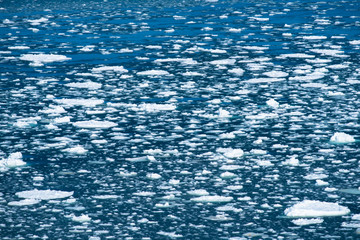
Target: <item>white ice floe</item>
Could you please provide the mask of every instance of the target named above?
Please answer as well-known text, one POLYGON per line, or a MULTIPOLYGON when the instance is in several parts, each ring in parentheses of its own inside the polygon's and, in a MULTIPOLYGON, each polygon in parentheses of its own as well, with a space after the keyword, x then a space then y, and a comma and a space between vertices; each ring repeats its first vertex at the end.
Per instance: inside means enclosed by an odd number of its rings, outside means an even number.
POLYGON ((43 110, 39 110, 39 112, 47 114, 57 114, 66 113, 67 111, 61 106, 54 105, 50 105, 49 107, 43 110))
POLYGON ((38 203, 42 200, 34 199, 22 199, 24 200, 16 201, 12 201, 7 204, 10 206, 22 206, 33 205, 38 203))
POLYGON ((244 151, 241 149, 225 148, 219 148, 215 151, 222 153, 223 153, 224 156, 228 158, 239 158, 243 156, 244 155, 244 151))
POLYGON ((74 88, 87 89, 98 89, 102 87, 102 85, 103 84, 90 81, 86 81, 88 82, 77 82, 69 83, 65 84, 65 86, 74 88))
POLYGON ((353 40, 348 42, 350 43, 348 44, 355 45, 360 45, 360 40, 353 40))
POLYGON ((302 38, 305 40, 323 40, 328 38, 325 36, 317 36, 313 35, 311 36, 303 36, 302 38))
POLYGON ((231 197, 219 196, 215 195, 213 196, 201 196, 196 198, 192 198, 191 201, 197 202, 212 203, 230 202, 234 199, 231 197))
POLYGON ((69 60, 72 59, 63 55, 51 54, 22 54, 19 59, 24 61, 28 61, 32 62, 32 65, 35 66, 41 66, 45 63, 58 62, 69 60))
POLYGON ((354 136, 353 138, 351 135, 341 132, 337 132, 331 137, 330 141, 336 143, 350 143, 355 142, 354 136))
POLYGON ((328 178, 328 175, 323 173, 310 173, 312 174, 308 174, 305 176, 303 177, 307 180, 315 180, 328 178))
POLYGON ((149 70, 147 71, 137 72, 136 74, 140 76, 156 76, 169 75, 169 72, 168 72, 164 70, 149 70))
POLYGON ((236 176, 236 174, 226 171, 227 172, 221 173, 220 177, 224 179, 226 179, 235 178, 236 176))
POLYGON ((117 126, 117 124, 113 122, 107 121, 101 121, 91 120, 89 121, 82 121, 74 122, 73 125, 80 128, 95 128, 102 129, 109 128, 117 126))
POLYGON ((269 99, 271 100, 266 101, 267 106, 274 108, 278 108, 279 107, 279 103, 274 99, 269 99))
POLYGON ((26 46, 11 46, 7 48, 10 50, 23 50, 30 49, 30 47, 26 46))
POLYGON ((111 199, 115 199, 120 197, 117 195, 113 195, 107 194, 109 195, 95 195, 91 198, 102 200, 111 199))
POLYGON ((91 72, 113 72, 122 73, 126 73, 129 71, 122 66, 103 66, 101 67, 92 68, 91 72))
POLYGON ((65 106, 79 106, 90 107, 94 107, 96 106, 104 103, 104 100, 100 99, 54 99, 54 101, 65 106))
POLYGON ((77 216, 73 215, 72 218, 73 221, 80 222, 87 222, 91 221, 91 218, 87 215, 83 214, 79 216, 77 216))
POLYGON ((241 76, 243 75, 245 71, 243 69, 239 68, 236 68, 228 70, 228 72, 236 75, 241 76))
POLYGON ((62 150, 65 152, 67 152, 71 154, 84 154, 88 151, 86 149, 81 146, 74 146, 76 147, 69 148, 62 150))
POLYGON ((132 195, 146 197, 150 197, 156 194, 154 193, 156 192, 141 191, 143 192, 137 192, 132 195))
POLYGON ((219 60, 215 60, 210 62, 210 64, 215 65, 234 65, 236 61, 235 59, 223 59, 219 60))
POLYGON ((166 59, 158 59, 153 62, 157 63, 161 63, 176 62, 180 63, 184 65, 194 65, 198 63, 198 62, 194 60, 191 58, 168 58, 166 59))
POLYGON ((149 179, 156 180, 161 178, 161 175, 156 173, 149 173, 145 176, 149 179))
POLYGON ((204 189, 197 189, 195 190, 187 191, 188 194, 196 196, 205 196, 209 195, 208 191, 207 191, 204 189))
POLYGON ((221 118, 228 118, 232 116, 228 111, 221 108, 220 108, 218 112, 218 117, 221 118))
POLYGON ((61 191, 51 190, 39 190, 35 189, 35 190, 24 191, 16 193, 16 197, 17 196, 20 198, 33 199, 44 200, 59 199, 66 198, 72 196, 74 192, 61 191))
POLYGON ((4 170, 5 172, 6 168, 10 168, 22 166, 26 165, 26 161, 25 163, 22 159, 23 158, 21 152, 17 152, 10 154, 10 156, 8 158, 0 160, 0 169, 4 170))
POLYGON ((263 75, 264 75, 271 78, 280 78, 287 77, 289 74, 285 72, 281 71, 271 71, 267 72, 264 72, 263 75))
POLYGON ((289 159, 288 159, 281 164, 285 165, 294 166, 298 166, 299 164, 299 160, 295 157, 297 156, 293 156, 289 159))
POLYGON ((289 217, 301 218, 312 217, 338 216, 340 216, 345 215, 350 213, 350 210, 346 207, 339 205, 338 203, 324 202, 313 200, 305 200, 301 202, 300 202, 285 210, 285 215, 289 217))
POLYGON ((176 109, 176 105, 172 104, 162 104, 148 103, 144 103, 139 105, 139 109, 149 112, 167 111, 171 111, 176 109))
POLYGON ((292 221, 295 225, 302 226, 316 224, 321 224, 324 220, 320 218, 309 218, 311 219, 304 218, 301 218, 293 220, 292 221))
POLYGON ((272 78, 268 77, 270 78, 253 78, 245 81, 245 82, 250 83, 269 83, 283 81, 287 79, 283 78, 272 78))
POLYGON ((281 58, 316 58, 314 57, 316 56, 302 53, 291 53, 289 54, 282 54, 278 57, 281 58))

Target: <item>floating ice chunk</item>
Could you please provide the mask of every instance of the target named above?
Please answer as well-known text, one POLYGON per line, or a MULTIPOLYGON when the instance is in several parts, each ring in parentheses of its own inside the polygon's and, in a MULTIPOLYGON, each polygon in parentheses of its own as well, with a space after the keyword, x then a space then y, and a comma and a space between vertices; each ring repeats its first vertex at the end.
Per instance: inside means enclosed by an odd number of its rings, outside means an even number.
POLYGON ((66 198, 73 195, 74 192, 61 191, 51 190, 39 190, 35 189, 35 190, 24 191, 16 193, 16 197, 17 196, 21 198, 31 199, 46 200, 57 199, 66 198))
POLYGON ((66 111, 62 106, 50 105, 49 108, 43 110, 39 110, 39 112, 47 114, 57 114, 66 113, 66 111))
POLYGON ((325 186, 329 185, 329 183, 324 181, 320 179, 317 179, 316 182, 316 186, 325 186))
POLYGON ((26 46, 12 46, 8 47, 8 49, 13 50, 21 50, 30 49, 30 47, 26 46))
POLYGON ((320 218, 313 218, 307 219, 303 218, 299 218, 299 219, 292 220, 292 221, 295 225, 302 226, 316 224, 321 224, 324 220, 320 218))
POLYGON ((279 107, 279 103, 275 100, 273 99, 269 99, 271 100, 266 101, 266 104, 270 107, 274 108, 278 108, 279 107))
POLYGON ((88 151, 86 149, 81 146, 76 146, 74 147, 65 149, 62 151, 67 152, 73 154, 84 154, 88 151))
POLYGON ((110 199, 115 199, 119 197, 120 196, 114 195, 96 195, 91 198, 103 200, 110 199))
POLYGON ((149 173, 145 176, 149 179, 156 180, 156 179, 160 179, 161 177, 162 176, 156 173, 149 173))
POLYGON ((65 86, 74 88, 89 89, 98 89, 102 87, 102 84, 90 81, 85 82, 71 83, 65 84, 65 86))
POLYGON ((198 63, 198 62, 194 60, 191 58, 168 58, 166 59, 158 59, 153 62, 157 63, 161 63, 174 62, 178 62, 185 65, 194 65, 198 63))
POLYGON ((284 78, 254 78, 247 80, 244 82, 251 83, 269 83, 283 81, 287 79, 284 78))
POLYGON ((214 196, 201 196, 196 198, 192 198, 191 201, 198 202, 218 203, 225 202, 230 202, 234 199, 232 197, 228 197, 222 196, 212 195, 214 196))
POLYGON ((333 56, 335 57, 340 56, 344 56, 342 55, 338 55, 344 53, 344 51, 333 49, 310 49, 311 52, 317 53, 322 55, 333 56))
POLYGON ((231 115, 228 111, 221 108, 220 107, 218 114, 219 117, 222 118, 227 118, 231 117, 231 115))
POLYGON ((146 197, 150 197, 156 194, 154 193, 156 192, 152 192, 142 191, 143 192, 138 192, 133 194, 133 195, 138 196, 146 197))
POLYGON ((206 75, 201 73, 195 72, 191 72, 187 71, 187 72, 181 74, 184 76, 189 76, 187 77, 194 76, 204 76, 206 75))
POLYGON ((107 121, 101 121, 92 120, 88 121, 82 121, 74 122, 73 125, 80 128, 96 128, 103 129, 110 128, 116 126, 117 126, 117 124, 113 122, 107 121))
POLYGON ((243 75, 245 71, 243 69, 239 68, 236 68, 228 70, 228 72, 236 75, 241 76, 243 75))
POLYGON ((67 57, 63 55, 49 54, 23 54, 22 56, 21 54, 20 60, 32 62, 34 66, 41 66, 45 63, 47 63, 70 60, 72 58, 67 57))
POLYGON ((267 72, 264 72, 263 75, 264 75, 271 78, 280 78, 287 77, 289 74, 285 72, 281 71, 271 71, 267 72))
POLYGON ((222 149, 218 149, 217 151, 223 152, 224 156, 228 158, 239 158, 243 156, 244 155, 244 151, 241 149, 224 148, 222 149))
POLYGON ((143 157, 128 158, 124 159, 127 161, 132 162, 141 162, 154 161, 156 160, 154 156, 141 156, 143 157))
POLYGON ((360 40, 353 40, 348 42, 350 43, 348 44, 355 45, 360 45, 360 40))
POLYGON ((258 155, 262 155, 267 154, 267 151, 266 150, 256 149, 252 149, 250 152, 250 153, 258 155))
POLYGON ((22 156, 21 152, 16 152, 11 154, 10 155, 7 159, 0 160, 0 168, 9 168, 23 166, 27 164, 22 160, 22 156))
POLYGON ((162 70, 150 70, 146 71, 138 72, 135 74, 142 76, 156 76, 169 75, 169 72, 162 70))
POLYGON ((227 172, 221 173, 220 177, 224 179, 228 179, 236 177, 236 174, 226 171, 227 172))
POLYGON ((38 203, 42 200, 34 199, 22 199, 24 200, 17 201, 13 201, 8 203, 9 206, 22 206, 33 205, 38 203))
POLYGON ((274 113, 260 113, 257 115, 251 115, 245 116, 246 119, 257 120, 267 119, 271 119, 278 118, 278 114, 274 113))
POLYGON ((328 177, 328 175, 321 173, 313 173, 309 174, 303 177, 307 180, 313 180, 324 179, 328 177))
MULTIPOLYGON (((184 236, 180 234, 176 234, 175 232, 168 232, 160 231, 156 233, 159 235, 166 236, 166 237, 173 238, 181 238, 184 236)), ((209 1, 211 1, 209 0, 207 0, 209 1)), ((214 0, 211 0, 212 1, 214 0)))
POLYGON ((283 162, 283 165, 296 166, 300 165, 299 164, 299 160, 294 156, 291 157, 291 158, 283 162))
POLYGON ((100 99, 54 99, 54 101, 60 104, 67 106, 79 106, 90 107, 94 107, 96 106, 104 103, 104 100, 100 99))
POLYGON ((139 105, 139 108, 145 111, 150 112, 167 111, 171 111, 176 109, 176 105, 172 104, 162 104, 148 103, 144 103, 139 105))
POLYGON ((337 132, 331 137, 330 141, 336 143, 350 143, 355 142, 354 136, 353 138, 351 135, 341 132, 337 132))
POLYGON ((302 38, 305 40, 323 40, 328 38, 325 36, 317 36, 311 35, 313 36, 303 36, 302 38))
POLYGON ((196 190, 192 190, 187 192, 188 194, 196 196, 205 196, 210 194, 204 189, 198 189, 196 190))
POLYGON ((220 134, 219 138, 222 139, 235 139, 235 134, 231 132, 232 133, 224 133, 220 134))
POLYGON ((316 58, 314 57, 316 56, 307 54, 299 53, 292 53, 290 54, 282 54, 278 57, 281 58, 316 58))
POLYGON ((31 23, 30 24, 35 26, 36 25, 40 25, 42 23, 48 22, 48 18, 42 17, 41 18, 32 20, 28 19, 27 22, 31 23))
POLYGON ((220 60, 215 60, 210 62, 210 64, 215 65, 234 65, 236 61, 235 59, 224 59, 220 60))
POLYGON ((78 222, 87 222, 91 221, 91 218, 87 215, 83 214, 79 216, 72 216, 72 220, 78 222))
POLYGON ((242 166, 236 165, 224 165, 220 167, 220 170, 231 171, 237 170, 243 168, 242 166))
POLYGON ((272 164, 271 161, 267 160, 258 160, 257 163, 259 166, 263 166, 266 167, 270 166, 274 166, 273 162, 272 164))
POLYGON ((92 68, 91 72, 109 72, 109 71, 121 73, 126 73, 129 71, 127 70, 122 66, 101 66, 103 67, 92 68))
POLYGON ((301 218, 312 217, 336 216, 340 216, 345 215, 350 213, 350 210, 346 207, 342 206, 337 203, 324 202, 313 200, 305 200, 301 202, 300 202, 285 210, 285 215, 289 217, 301 218))
POLYGON ((239 33, 243 30, 240 28, 229 28, 228 31, 231 32, 235 33, 239 33))

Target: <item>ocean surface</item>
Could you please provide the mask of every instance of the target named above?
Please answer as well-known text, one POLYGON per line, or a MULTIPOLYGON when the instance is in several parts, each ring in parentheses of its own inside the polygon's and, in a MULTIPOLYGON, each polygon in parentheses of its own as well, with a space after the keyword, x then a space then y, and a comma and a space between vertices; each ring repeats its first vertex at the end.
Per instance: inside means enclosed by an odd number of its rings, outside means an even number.
POLYGON ((102 1, 46 1, 0 0, 0 239, 226 239, 232 240, 257 239, 358 239, 360 232, 360 148, 359 116, 360 100, 360 0, 292 0, 286 1, 256 0, 102 1))

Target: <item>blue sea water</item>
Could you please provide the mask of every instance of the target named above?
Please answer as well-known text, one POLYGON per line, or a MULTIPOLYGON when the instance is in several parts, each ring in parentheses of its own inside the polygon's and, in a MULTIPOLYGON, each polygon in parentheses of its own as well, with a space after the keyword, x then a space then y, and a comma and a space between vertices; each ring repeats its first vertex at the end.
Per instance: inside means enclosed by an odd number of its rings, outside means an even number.
POLYGON ((6 1, 0 3, 0 239, 164 239, 358 239, 360 230, 359 181, 360 31, 360 2, 356 0, 330 1, 304 0, 276 1, 225 0, 211 1, 122 1, 118 0, 98 1, 6 1), (338 204, 351 210, 347 215, 326 217, 314 215, 305 225, 285 215, 285 210, 306 199, 338 204), (356 140, 345 143, 329 141, 335 133, 346 133, 356 140), (23 191, 31 191, 32 197, 22 198, 23 191))

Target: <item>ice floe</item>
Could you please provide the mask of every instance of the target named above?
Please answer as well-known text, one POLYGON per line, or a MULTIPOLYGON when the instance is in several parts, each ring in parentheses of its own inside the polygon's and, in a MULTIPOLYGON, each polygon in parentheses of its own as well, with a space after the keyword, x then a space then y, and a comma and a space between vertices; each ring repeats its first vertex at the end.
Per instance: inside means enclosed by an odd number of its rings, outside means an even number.
POLYGON ((22 56, 18 59, 25 61, 30 61, 32 66, 43 66, 44 63, 59 62, 64 61, 72 59, 63 55, 51 54, 23 54, 25 55, 20 55, 22 56))
POLYGON ((126 73, 129 71, 122 66, 102 66, 100 67, 92 68, 91 71, 94 72, 111 72, 126 73))
POLYGON ((117 126, 117 123, 112 122, 108 121, 100 121, 94 120, 91 120, 87 121, 82 121, 74 122, 73 125, 80 128, 91 128, 104 129, 113 127, 117 126))
POLYGON ((191 201, 197 202, 210 203, 214 203, 231 202, 233 199, 233 197, 218 196, 214 195, 207 195, 205 196, 201 196, 196 198, 192 198, 191 201))
POLYGON ((355 142, 355 141, 354 137, 348 134, 341 132, 336 132, 330 139, 331 142, 338 143, 350 143, 355 142))
POLYGON ((143 71, 135 73, 140 76, 158 76, 169 75, 169 72, 168 72, 164 70, 150 70, 146 71, 143 71))
POLYGON ((8 158, 0 160, 0 171, 4 171, 8 169, 6 168, 12 168, 26 165, 26 162, 22 161, 23 157, 21 152, 17 152, 10 154, 8 158))
POLYGON ((302 226, 315 224, 319 224, 323 223, 324 220, 321 218, 309 218, 311 219, 304 218, 300 218, 298 219, 292 220, 292 221, 295 225, 302 226))
POLYGON ((59 199, 66 198, 72 196, 74 192, 73 191, 69 192, 65 191, 47 190, 40 190, 34 189, 36 190, 31 190, 27 191, 17 192, 18 193, 14 194, 20 198, 31 199, 44 200, 59 199))
POLYGON ((298 203, 290 207, 285 210, 285 215, 289 217, 300 218, 315 217, 338 216, 346 215, 350 213, 350 212, 349 208, 342 206, 337 203, 325 202, 313 200, 305 200, 303 201, 298 203))

